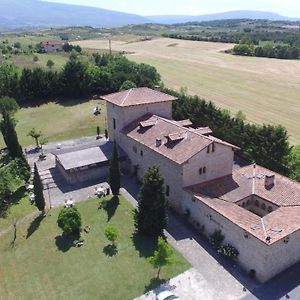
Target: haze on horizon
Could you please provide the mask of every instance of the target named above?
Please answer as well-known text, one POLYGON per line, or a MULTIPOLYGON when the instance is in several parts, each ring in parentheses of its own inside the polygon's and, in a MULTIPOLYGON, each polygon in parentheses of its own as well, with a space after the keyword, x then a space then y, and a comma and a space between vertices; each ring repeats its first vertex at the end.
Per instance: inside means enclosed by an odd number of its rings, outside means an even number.
POLYGON ((151 2, 147 0, 88 0, 43 0, 45 1, 88 6, 98 7, 118 11, 146 16, 157 15, 198 15, 212 13, 224 12, 234 10, 252 10, 273 12, 288 17, 300 18, 300 0, 248 0, 244 1, 240 0, 212 0, 208 1, 186 0, 152 0, 151 2))

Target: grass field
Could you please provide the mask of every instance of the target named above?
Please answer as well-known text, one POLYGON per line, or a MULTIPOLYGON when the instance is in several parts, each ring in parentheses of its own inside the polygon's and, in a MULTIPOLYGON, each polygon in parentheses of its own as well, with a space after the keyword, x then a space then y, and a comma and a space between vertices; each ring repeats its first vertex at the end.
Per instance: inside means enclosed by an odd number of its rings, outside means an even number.
POLYGON ((3 57, 0 57, 0 64, 5 62, 6 63, 12 63, 22 68, 30 68, 30 69, 39 67, 43 68, 47 68, 47 62, 48 60, 52 60, 54 62, 54 66, 51 68, 54 70, 60 70, 65 64, 68 60, 69 58, 69 54, 67 53, 44 53, 42 54, 36 53, 32 54, 28 54, 12 55, 13 56, 6 58, 8 59, 3 59, 3 57), (38 56, 38 61, 34 62, 34 56, 38 56))
MULTIPOLYGON (((189 94, 196 94, 206 99, 211 100, 221 107, 229 109, 235 114, 240 109, 245 113, 249 121, 259 123, 282 124, 287 128, 290 135, 290 142, 300 144, 299 120, 300 116, 300 61, 293 61, 274 59, 234 56, 222 52, 234 46, 230 44, 177 40, 165 38, 159 38, 151 41, 137 42, 112 41, 112 50, 135 53, 127 56, 134 61, 149 63, 157 68, 166 86, 176 89, 187 86, 189 94)), ((84 48, 97 49, 107 49, 107 40, 86 40, 75 42, 84 48)))
MULTIPOLYGON (((104 235, 104 229, 108 222, 108 216, 105 210, 98 210, 99 200, 91 200, 78 204, 78 208, 82 216, 83 226, 87 225, 91 226, 90 234, 84 234, 85 244, 80 248, 73 248, 69 239, 62 237, 61 232, 56 223, 59 209, 54 209, 44 218, 37 218, 21 224, 17 229, 17 238, 12 249, 11 242, 13 235, 12 231, 1 238, 0 249, 0 299, 93 299, 101 299, 110 300, 126 299, 130 300, 143 293, 151 284, 151 280, 155 277, 156 272, 145 258, 153 253, 154 243, 148 239, 132 239, 133 228, 132 206, 121 197, 119 206, 108 223, 116 225, 120 234, 117 244, 118 251, 116 255, 110 256, 106 254, 105 250, 108 243, 104 235)), ((189 265, 178 252, 174 254, 177 264, 162 269, 162 278, 167 279, 174 276, 188 269, 189 265)))
MULTIPOLYGON (((18 121, 16 128, 20 142, 23 146, 34 145, 34 141, 31 137, 27 136, 28 132, 34 127, 39 131, 42 131, 43 135, 50 141, 56 141, 68 139, 77 138, 84 136, 89 136, 96 135, 96 127, 99 126, 102 133, 104 133, 106 112, 106 107, 104 102, 100 100, 94 100, 79 99, 75 100, 63 101, 63 103, 57 102, 50 102, 46 104, 21 109, 17 112, 15 117, 18 121), (94 107, 98 105, 102 109, 102 114, 98 116, 94 116, 93 111, 94 107)), ((1 134, 0 139, 0 146, 5 146, 1 134)))

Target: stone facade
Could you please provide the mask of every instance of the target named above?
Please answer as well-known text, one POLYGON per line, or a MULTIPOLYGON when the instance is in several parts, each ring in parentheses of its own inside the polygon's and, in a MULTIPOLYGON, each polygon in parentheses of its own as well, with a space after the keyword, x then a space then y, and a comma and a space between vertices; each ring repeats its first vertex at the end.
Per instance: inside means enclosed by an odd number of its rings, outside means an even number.
POLYGON ((109 138, 112 142, 115 138, 120 145, 119 140, 120 132, 123 128, 133 121, 148 113, 152 114, 156 114, 165 118, 170 119, 172 118, 172 102, 171 101, 167 102, 162 102, 145 104, 133 106, 129 106, 121 107, 111 103, 107 102, 107 123, 109 138))
POLYGON ((272 171, 256 166, 249 166, 233 171, 234 151, 237 147, 210 136, 211 132, 209 128, 192 129, 180 124, 189 124, 189 120, 178 122, 172 120, 172 101, 157 102, 153 101, 149 103, 123 105, 127 96, 123 99, 123 93, 112 97, 105 96, 107 103, 107 125, 110 140, 116 140, 126 153, 129 171, 141 181, 148 168, 154 165, 158 165, 165 180, 166 191, 172 208, 182 215, 186 215, 194 226, 199 229, 204 229, 205 235, 210 235, 216 230, 221 230, 225 237, 225 243, 229 243, 239 251, 238 261, 246 271, 255 270, 256 278, 263 282, 268 280, 277 274, 300 260, 300 253, 299 249, 300 239, 300 208, 299 185, 278 174, 277 179, 270 185, 266 185, 265 181, 276 178, 272 171), (292 216, 290 224, 288 220, 290 211, 292 216), (299 213, 293 208, 295 204, 299 209, 299 213), (192 149, 197 151, 188 151, 192 149))
MULTIPOLYGON (((295 263, 300 260, 300 253, 299 249, 300 239, 300 232, 299 230, 290 235, 288 239, 284 238, 270 245, 258 239, 250 232, 246 231, 208 206, 201 202, 188 192, 183 192, 181 206, 182 211, 189 210, 189 220, 197 229, 204 228, 204 234, 207 236, 211 235, 215 230, 221 230, 225 237, 224 243, 228 243, 235 247, 239 252, 238 261, 241 266, 248 272, 251 270, 255 270, 256 277, 259 281, 264 282, 270 279, 282 271, 291 266, 295 263)), ((248 198, 243 201, 249 200, 248 198)))

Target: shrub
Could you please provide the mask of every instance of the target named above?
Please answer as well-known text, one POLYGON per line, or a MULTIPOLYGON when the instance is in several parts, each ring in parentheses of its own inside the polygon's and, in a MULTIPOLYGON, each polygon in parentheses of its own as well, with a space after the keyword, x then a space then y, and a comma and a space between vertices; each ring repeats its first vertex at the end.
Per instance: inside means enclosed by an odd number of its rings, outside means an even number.
POLYGON ((224 239, 224 235, 222 234, 221 230, 215 230, 213 234, 210 235, 209 240, 211 244, 214 249, 219 249, 221 246, 224 239))
POLYGON ((115 245, 115 242, 118 237, 119 234, 117 228, 113 225, 108 225, 105 229, 105 234, 107 239, 111 242, 112 242, 112 245, 115 245))
POLYGON ((220 246, 218 250, 217 251, 219 254, 225 257, 230 258, 232 259, 237 257, 239 255, 239 251, 233 246, 229 244, 224 245, 220 246))

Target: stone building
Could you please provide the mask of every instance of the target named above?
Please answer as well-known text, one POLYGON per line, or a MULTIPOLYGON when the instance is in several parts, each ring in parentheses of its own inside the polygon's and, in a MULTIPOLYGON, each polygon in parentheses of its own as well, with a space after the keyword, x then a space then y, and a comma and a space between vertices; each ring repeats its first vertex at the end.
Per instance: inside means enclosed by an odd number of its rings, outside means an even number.
POLYGON ((238 260, 241 266, 255 274, 260 281, 266 281, 283 270, 300 260, 300 251, 298 246, 300 242, 300 185, 285 177, 258 166, 252 165, 233 170, 234 153, 238 147, 214 137, 210 128, 192 128, 192 123, 188 120, 176 121, 172 119, 172 103, 176 98, 158 91, 145 88, 136 88, 125 91, 108 95, 102 97, 107 103, 107 122, 110 141, 115 140, 126 153, 130 171, 141 180, 147 168, 155 164, 160 166, 160 170, 165 180, 166 192, 171 207, 183 215, 187 215, 196 228, 204 228, 207 235, 219 229, 225 236, 225 242, 235 247, 239 252, 238 260))
MULTIPOLYGON (((111 159, 113 147, 113 142, 107 142, 98 146, 88 147, 73 149, 59 150, 55 155, 55 161, 56 167, 63 176, 67 183, 72 184, 76 184, 85 182, 90 181, 102 179, 107 179, 109 172, 109 163, 111 159)), ((120 146, 118 150, 121 163, 122 167, 126 159, 126 155, 120 146)))
POLYGON ((42 52, 48 53, 59 52, 63 50, 63 43, 59 41, 43 41, 41 44, 41 48, 42 52))

